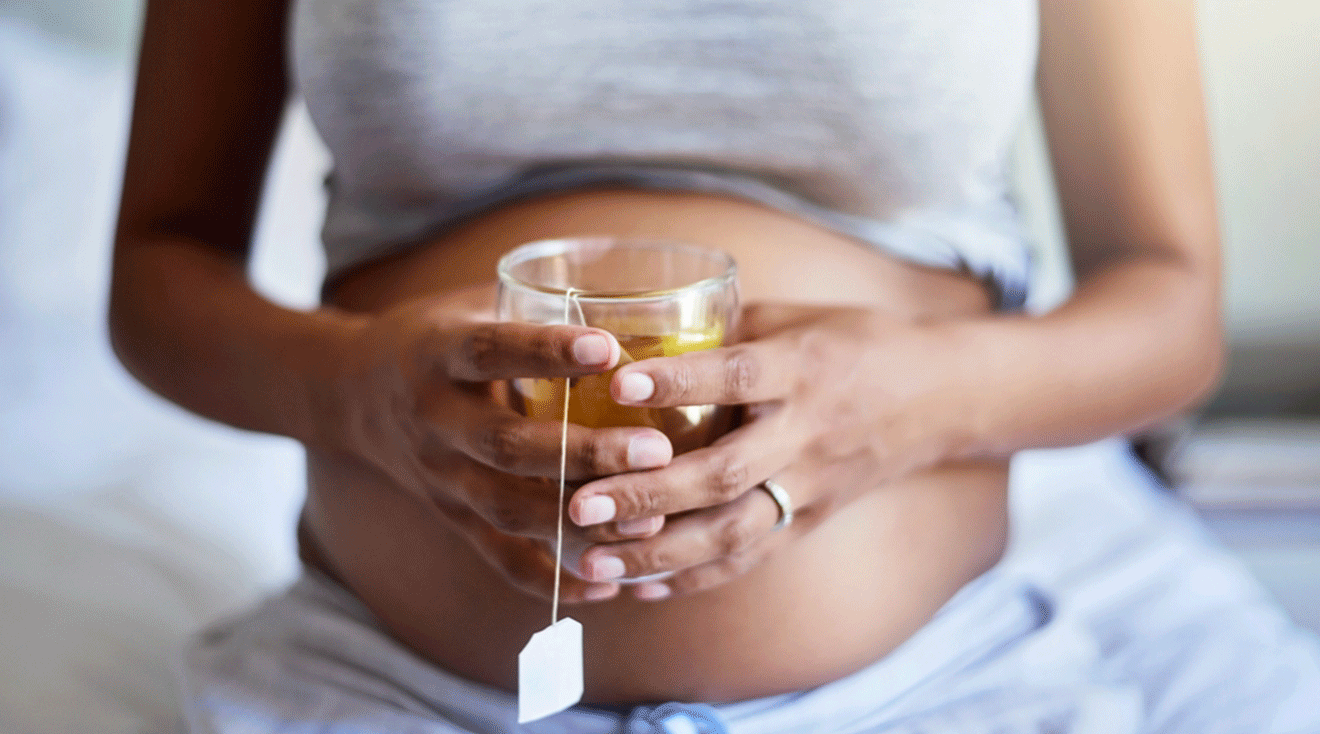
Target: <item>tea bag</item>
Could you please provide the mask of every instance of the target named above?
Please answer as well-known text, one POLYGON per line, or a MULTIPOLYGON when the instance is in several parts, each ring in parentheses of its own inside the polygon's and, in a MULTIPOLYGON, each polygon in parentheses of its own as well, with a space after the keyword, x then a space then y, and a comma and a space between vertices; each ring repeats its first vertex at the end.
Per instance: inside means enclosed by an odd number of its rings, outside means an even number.
MULTIPOLYGON (((518 656, 518 723, 526 723, 563 711, 579 702, 584 692, 582 625, 572 618, 558 619, 559 590, 562 566, 567 434, 570 389, 569 380, 565 377, 561 443, 561 454, 559 484, 559 504, 555 559, 555 578, 552 602, 551 626, 535 634, 518 656)), ((565 292, 564 323, 569 323, 569 302, 575 302, 574 289, 570 288, 565 292)), ((578 312, 581 319, 581 309, 578 303, 578 312)))
POLYGON ((571 618, 564 618, 557 621, 547 628, 535 634, 518 656, 518 723, 527 723, 559 712, 577 703, 584 693, 582 624, 571 618))

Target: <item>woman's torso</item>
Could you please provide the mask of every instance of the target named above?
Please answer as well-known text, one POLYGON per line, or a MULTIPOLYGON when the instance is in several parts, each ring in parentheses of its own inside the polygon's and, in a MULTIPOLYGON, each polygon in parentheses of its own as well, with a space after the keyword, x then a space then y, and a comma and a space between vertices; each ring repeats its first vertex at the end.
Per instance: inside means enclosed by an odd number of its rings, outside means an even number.
MULTIPOLYGON (((998 559, 1006 536, 1004 463, 939 468, 878 488, 763 562, 753 572, 717 590, 658 603, 618 600, 571 611, 586 627, 587 701, 728 700, 780 693, 831 681, 884 655, 913 632, 955 591, 998 559)), ((345 308, 372 312, 418 296, 489 281, 499 255, 524 241, 584 233, 669 238, 725 248, 738 260, 744 299, 867 304, 903 318, 939 318, 990 310, 990 292, 966 276, 899 263, 837 235, 762 206, 706 195, 600 190, 542 198, 505 207, 451 231, 434 242, 347 275, 330 298, 345 308)), ((514 590, 426 505, 349 457, 310 453, 310 490, 305 516, 305 554, 355 591, 393 633, 424 656, 455 673, 505 688, 515 687, 517 650, 548 621, 548 605, 514 590)))
MULTIPOLYGON (((492 279, 499 255, 526 240, 585 234, 674 238, 727 249, 738 259, 744 299, 863 303, 912 319, 986 312, 1015 287, 1005 272, 1022 270, 1024 248, 1007 201, 1004 154, 1028 93, 1035 48, 1035 3, 915 0, 875 3, 846 0, 668 0, 610 1, 298 0, 294 37, 296 76, 335 162, 325 233, 334 303, 370 311, 419 295, 492 279), (1000 286, 993 295, 974 277, 901 263, 881 252, 959 269, 1000 286), (605 170, 564 186, 562 172, 605 170), (700 189, 704 194, 665 193, 648 189, 700 189)), ((1005 536, 1003 464, 938 468, 870 493, 736 582, 713 592, 653 604, 619 601, 574 610, 587 629, 587 700, 734 699, 793 690, 831 680, 874 660, 905 639, 962 585, 998 558, 1005 536)), ((399 638, 433 661, 470 678, 512 688, 517 650, 548 620, 547 606, 515 592, 429 511, 350 458, 312 452, 304 537, 307 557, 345 581, 399 638)))

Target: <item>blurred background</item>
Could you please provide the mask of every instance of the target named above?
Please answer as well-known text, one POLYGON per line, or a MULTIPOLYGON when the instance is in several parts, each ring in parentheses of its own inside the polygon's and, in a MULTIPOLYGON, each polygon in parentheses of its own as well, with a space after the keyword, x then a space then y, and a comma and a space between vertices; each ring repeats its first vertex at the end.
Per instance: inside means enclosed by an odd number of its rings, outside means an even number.
MULTIPOLYGON (((238 608, 296 573, 292 529, 301 496, 302 455, 292 443, 202 422, 146 393, 124 373, 108 350, 103 324, 111 232, 126 132, 140 10, 139 0, 0 0, 0 662, 0 732, 79 731, 92 720, 100 731, 167 731, 172 717, 169 660, 180 639, 205 621, 238 608), (56 706, 54 690, 80 692, 77 710, 56 706)), ((1320 5, 1316 0, 1201 0, 1203 59, 1216 161, 1227 270, 1226 309, 1232 353, 1224 387, 1203 412, 1155 433, 1142 451, 1301 624, 1320 630, 1320 180, 1320 5)), ((327 159, 301 107, 294 107, 281 137, 260 220, 253 277, 271 297, 292 305, 312 305, 323 266, 317 240, 327 159)), ((1036 239, 1040 277, 1032 307, 1045 310, 1068 292, 1058 217, 1037 120, 1027 119, 1015 153, 1022 207, 1036 239)))

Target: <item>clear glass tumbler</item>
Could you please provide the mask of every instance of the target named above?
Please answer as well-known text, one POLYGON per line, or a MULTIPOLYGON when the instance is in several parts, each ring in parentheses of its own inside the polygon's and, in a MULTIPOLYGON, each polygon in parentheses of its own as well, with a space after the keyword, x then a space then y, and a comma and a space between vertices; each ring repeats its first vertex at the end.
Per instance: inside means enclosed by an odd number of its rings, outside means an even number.
MULTIPOLYGON (((604 238, 573 238, 538 241, 520 246, 503 257, 497 266, 500 283, 498 309, 501 320, 549 324, 564 323, 565 302, 568 298, 568 323, 604 329, 615 335, 623 350, 619 366, 647 358, 674 355, 720 346, 735 327, 738 310, 737 272, 733 259, 727 253, 676 242, 604 238)), ((710 443, 731 427, 732 411, 726 407, 709 405, 668 408, 647 408, 619 405, 610 397, 609 386, 615 370, 574 379, 570 383, 568 420, 587 427, 651 426, 670 438, 676 455, 710 443)), ((557 421, 563 419, 564 379, 514 379, 510 393, 515 408, 530 417, 557 421)), ((566 548, 567 567, 576 570, 576 556, 566 548)))

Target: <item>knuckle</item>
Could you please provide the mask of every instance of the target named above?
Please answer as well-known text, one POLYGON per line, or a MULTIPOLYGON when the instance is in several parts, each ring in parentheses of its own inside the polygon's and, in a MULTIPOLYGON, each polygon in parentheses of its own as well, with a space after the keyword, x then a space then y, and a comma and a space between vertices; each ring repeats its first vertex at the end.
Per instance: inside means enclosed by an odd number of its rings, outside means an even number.
POLYGON ((746 488, 750 473, 749 466, 739 457, 730 453, 720 453, 713 458, 709 474, 708 489, 712 498, 718 502, 725 502, 742 493, 746 488))
POLYGON ((661 501, 660 494, 655 487, 647 486, 636 486, 622 496, 625 505, 622 509, 626 511, 628 517, 647 517, 661 514, 661 501))
POLYGON ((670 581, 671 586, 677 593, 691 594, 708 590, 716 587, 729 580, 729 575, 719 563, 710 563, 676 574, 670 581))
POLYGON ((798 352, 807 364, 822 365, 830 364, 834 349, 831 340, 825 335, 812 331, 807 331, 797 335, 794 341, 798 352))
MULTIPOLYGON (((697 378, 690 366, 679 363, 674 365, 668 374, 665 384, 665 397, 674 400, 681 400, 693 394, 696 389, 697 378)), ((659 392, 659 384, 656 391, 659 392)))
POLYGON ((490 324, 473 327, 462 340, 460 348, 463 359, 476 373, 486 373, 496 367, 500 356, 500 344, 498 326, 490 324))
POLYGON ((538 366, 543 368, 559 364, 565 360, 565 348, 562 338, 551 329, 537 330, 531 339, 530 350, 532 357, 538 362, 538 366))
POLYGON ((759 381, 762 369, 759 360, 746 349, 736 348, 729 355, 725 363, 723 388, 726 399, 736 400, 749 395, 759 381))
POLYGON ((677 555, 672 550, 662 546, 658 546, 650 549, 639 557, 639 566, 633 573, 642 575, 678 569, 679 564, 677 555))
POLYGON ((753 553, 746 551, 731 554, 731 555, 725 558, 722 564, 728 577, 733 578, 744 575, 750 571, 757 565, 757 558, 753 553))
POLYGON ((599 436, 590 436, 580 443, 578 451, 578 460, 587 472, 598 475, 610 473, 614 462, 610 460, 610 451, 604 444, 603 438, 599 436))
POLYGON ((497 502, 488 509, 488 521, 498 530, 504 533, 514 535, 522 535, 531 530, 533 524, 525 508, 516 503, 508 502, 497 502))
POLYGON ((718 544, 720 555, 726 558, 735 558, 751 547, 760 535, 760 531, 752 521, 750 517, 744 514, 740 515, 724 524, 719 535, 718 544))
POLYGON ((516 422, 501 422, 487 429, 482 435, 480 448, 484 456, 495 466, 505 469, 516 468, 521 462, 526 439, 523 429, 516 422))
POLYGON ((759 330, 771 309, 766 303, 751 303, 743 307, 740 316, 740 320, 745 330, 754 332, 759 330))
MULTIPOLYGON (((840 343, 832 334, 805 333, 800 335, 794 340, 797 346, 798 362, 797 378, 792 386, 797 391, 811 384, 822 375, 828 375, 830 379, 845 383, 858 364, 858 356, 849 345, 840 343)), ((856 400, 849 402, 850 406, 856 404, 856 400)))

